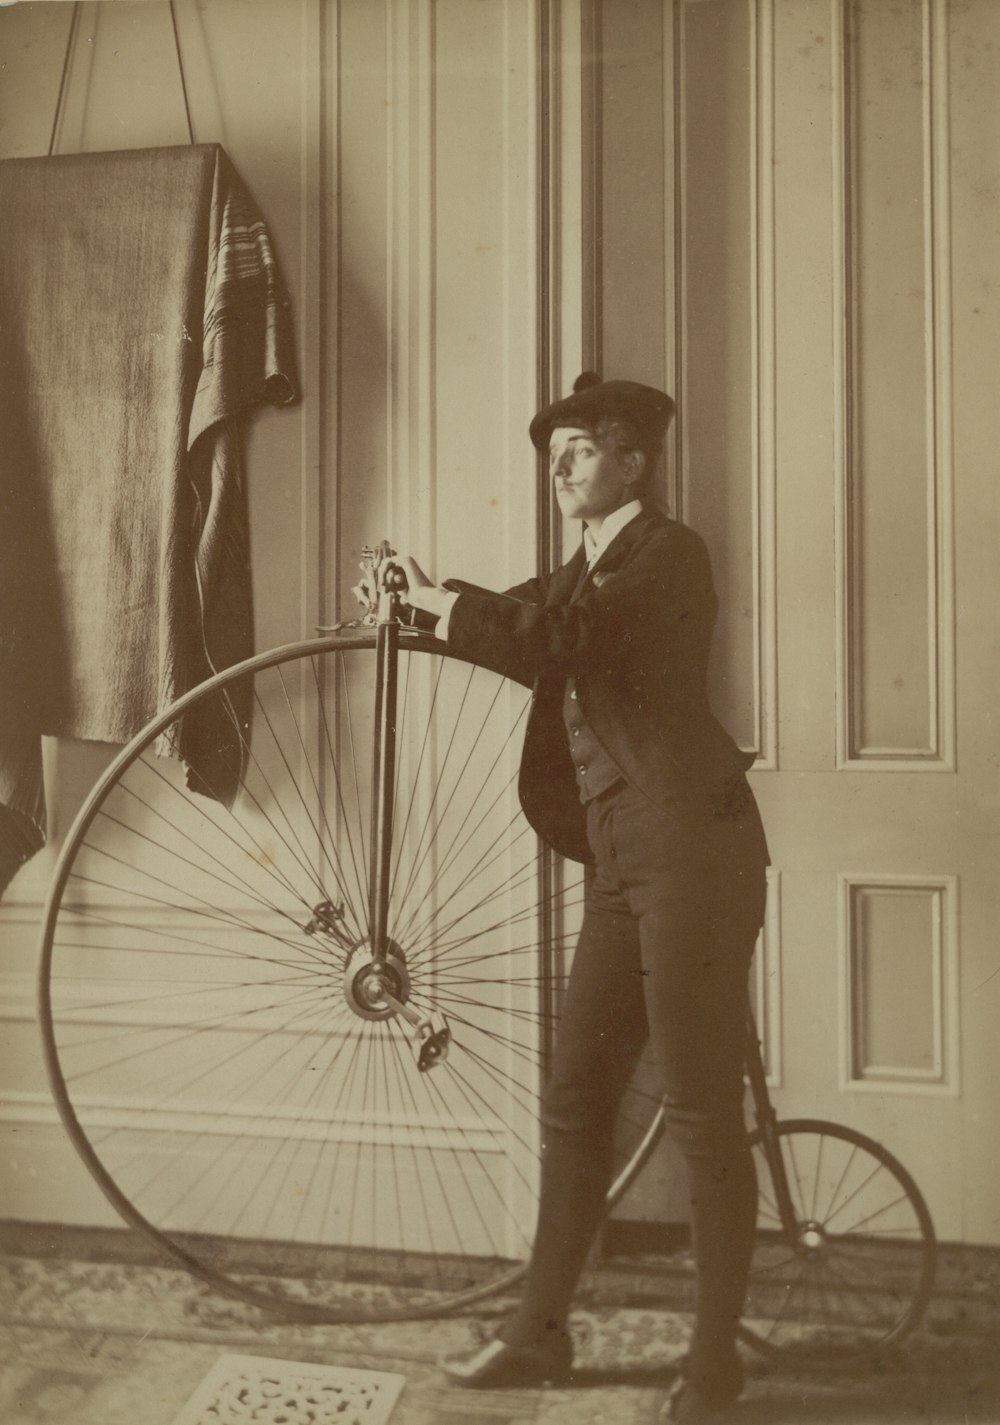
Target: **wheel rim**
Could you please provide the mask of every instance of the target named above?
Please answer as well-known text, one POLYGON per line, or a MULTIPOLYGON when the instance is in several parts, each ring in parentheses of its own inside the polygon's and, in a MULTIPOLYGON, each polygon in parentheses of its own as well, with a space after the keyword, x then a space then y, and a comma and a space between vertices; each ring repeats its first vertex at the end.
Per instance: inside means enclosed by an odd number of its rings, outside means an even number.
MULTIPOLYGON (((556 974, 582 898, 580 869, 568 866, 554 897, 556 967, 539 966, 538 843, 519 815, 514 784, 528 695, 483 670, 432 654, 420 640, 400 654, 399 754, 388 968, 381 981, 371 978, 367 915, 372 639, 363 637, 306 643, 251 660, 181 700, 122 753, 95 789, 66 841, 46 913, 39 1001, 50 1076, 62 1117, 86 1164, 121 1215, 220 1291, 304 1319, 386 1319, 438 1313, 510 1285, 521 1274, 535 1220, 542 1032, 537 1004, 540 974, 556 974), (253 711, 243 787, 231 809, 188 788, 181 765, 156 755, 200 697, 232 710, 241 687, 253 711), (408 1023, 443 1014, 451 1037, 446 1062, 423 1072, 415 1064, 425 1033, 408 1023)), ((638 1091, 624 1102, 615 1192, 622 1191, 638 1163, 655 1104, 638 1091)))
POLYGON ((783 1229, 761 1132, 752 1135, 759 1187, 758 1229, 741 1336, 763 1354, 827 1362, 870 1356, 899 1340, 920 1321, 932 1288, 935 1257, 933 1226, 923 1199, 908 1172, 880 1145, 851 1129, 818 1121, 802 1120, 778 1124, 778 1137, 796 1218, 795 1233, 790 1237, 783 1229))

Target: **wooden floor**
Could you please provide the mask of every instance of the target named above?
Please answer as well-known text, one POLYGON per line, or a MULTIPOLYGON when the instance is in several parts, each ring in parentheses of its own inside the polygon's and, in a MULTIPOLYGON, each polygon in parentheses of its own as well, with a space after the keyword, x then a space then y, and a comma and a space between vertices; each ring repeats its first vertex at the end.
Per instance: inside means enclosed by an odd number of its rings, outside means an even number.
MULTIPOLYGON (((12 1230, 0 1233, 0 1364, 0 1423, 12 1425, 171 1425, 201 1381, 227 1352, 401 1374, 407 1379, 390 1425, 652 1425, 684 1351, 688 1324, 683 1314, 659 1307, 657 1275, 625 1262, 582 1302, 571 1323, 577 1346, 577 1368, 570 1386, 560 1390, 469 1393, 448 1386, 437 1367, 440 1356, 487 1339, 511 1303, 500 1302, 440 1321, 336 1327, 285 1324, 215 1295, 176 1269, 154 1263, 141 1247, 110 1260, 101 1237, 52 1229, 12 1230)), ((996 1425, 1000 1420, 1000 1256, 955 1248, 942 1254, 940 1285, 923 1329, 893 1356, 865 1368, 819 1375, 796 1372, 748 1357, 749 1389, 732 1413, 733 1425, 996 1425)))

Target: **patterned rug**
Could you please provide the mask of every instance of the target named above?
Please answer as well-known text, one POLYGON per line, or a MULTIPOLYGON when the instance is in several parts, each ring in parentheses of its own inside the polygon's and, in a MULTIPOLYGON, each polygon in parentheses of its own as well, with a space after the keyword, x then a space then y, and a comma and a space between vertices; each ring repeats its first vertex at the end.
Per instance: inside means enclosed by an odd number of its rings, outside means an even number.
MULTIPOLYGON (((563 1389, 468 1393, 448 1386, 437 1365, 440 1357, 489 1338, 511 1302, 492 1301, 460 1315, 431 1321, 325 1326, 288 1324, 235 1301, 221 1298, 181 1271, 143 1261, 115 1262, 11 1254, 0 1258, 0 1425, 172 1425, 201 1380, 231 1353, 404 1376, 405 1386, 388 1419, 396 1425, 652 1425, 684 1351, 688 1327, 685 1315, 657 1307, 657 1274, 635 1268, 608 1275, 572 1318, 577 1363, 571 1384, 563 1389)), ((798 1372, 747 1355, 748 1390, 731 1415, 734 1425, 994 1425, 1000 1422, 1000 1283, 994 1258, 967 1256, 942 1263, 941 1287, 922 1330, 878 1364, 838 1371, 798 1372)))

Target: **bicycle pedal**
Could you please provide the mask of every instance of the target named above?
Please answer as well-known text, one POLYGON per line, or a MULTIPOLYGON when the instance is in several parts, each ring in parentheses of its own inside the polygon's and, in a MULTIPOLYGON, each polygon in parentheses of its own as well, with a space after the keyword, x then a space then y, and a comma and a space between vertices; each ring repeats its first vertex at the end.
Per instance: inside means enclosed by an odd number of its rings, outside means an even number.
POLYGON ((450 1034, 447 1028, 437 1033, 429 1035, 417 1048, 417 1065, 420 1072, 425 1072, 435 1067, 447 1059, 450 1041, 450 1034))
POLYGON ((333 937, 342 945, 346 945, 344 927, 346 923, 345 908, 343 903, 336 904, 326 899, 313 907, 313 916, 303 927, 303 933, 311 936, 321 931, 333 937))
POLYGON ((420 1041, 416 1049, 418 1070, 424 1072, 440 1064, 447 1058, 450 1042, 450 1030, 446 1020, 440 1012, 434 1011, 424 1019, 418 1027, 420 1041))

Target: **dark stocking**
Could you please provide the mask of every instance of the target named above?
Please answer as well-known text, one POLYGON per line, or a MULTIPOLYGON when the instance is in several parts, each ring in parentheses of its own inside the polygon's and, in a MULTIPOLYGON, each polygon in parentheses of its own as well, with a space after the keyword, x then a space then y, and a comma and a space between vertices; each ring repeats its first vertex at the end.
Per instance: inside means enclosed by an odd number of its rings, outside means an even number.
POLYGON ((545 1131, 538 1224, 523 1295, 517 1311, 498 1333, 501 1339, 512 1345, 533 1345, 550 1338, 550 1333, 565 1331, 571 1301, 603 1215, 604 1201, 611 1177, 611 1154, 590 1130, 586 1135, 552 1126, 545 1131))
POLYGON ((667 1128, 685 1154, 688 1175, 692 1238, 696 1271, 696 1300, 695 1327, 689 1349, 685 1373, 708 1397, 738 1393, 741 1374, 735 1343, 736 1327, 741 1314, 753 1245, 757 1200, 756 1177, 742 1122, 734 1123, 728 1142, 713 1144, 710 1128, 697 1113, 681 1113, 667 1105, 667 1128))

